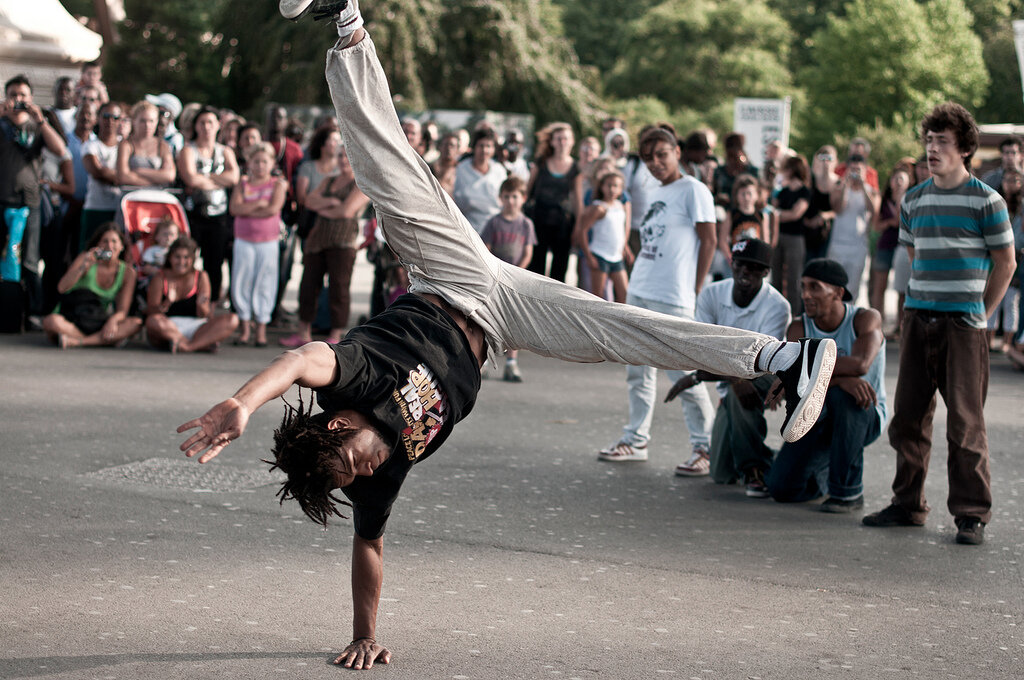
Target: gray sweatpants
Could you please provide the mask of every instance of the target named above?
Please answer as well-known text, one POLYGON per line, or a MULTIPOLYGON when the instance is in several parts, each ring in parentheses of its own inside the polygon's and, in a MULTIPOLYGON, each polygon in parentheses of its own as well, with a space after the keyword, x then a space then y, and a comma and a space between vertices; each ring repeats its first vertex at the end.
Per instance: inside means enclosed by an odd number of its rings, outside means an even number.
POLYGON ((437 294, 477 323, 486 335, 493 358, 505 349, 527 349, 541 355, 577 362, 609 361, 668 369, 701 369, 717 374, 751 378, 761 375, 754 363, 761 348, 776 340, 770 336, 697 322, 603 300, 587 292, 500 261, 489 252, 477 234, 433 176, 429 168, 408 143, 401 127, 374 47, 368 35, 352 47, 327 51, 326 74, 346 150, 359 187, 373 202, 386 239, 409 273, 412 291, 437 294))

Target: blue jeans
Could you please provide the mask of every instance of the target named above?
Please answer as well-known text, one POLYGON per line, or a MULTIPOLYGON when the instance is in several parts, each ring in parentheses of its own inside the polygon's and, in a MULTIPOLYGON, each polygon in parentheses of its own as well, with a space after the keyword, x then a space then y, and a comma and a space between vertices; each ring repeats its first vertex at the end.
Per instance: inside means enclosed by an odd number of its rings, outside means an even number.
POLYGON ((766 478, 767 488, 774 499, 781 502, 803 502, 822 496, 826 489, 831 497, 842 499, 852 499, 862 494, 863 451, 865 447, 880 436, 881 425, 878 413, 873 405, 865 409, 860 408, 848 393, 837 387, 828 390, 823 410, 815 426, 800 440, 794 443, 785 443, 779 452, 766 478))

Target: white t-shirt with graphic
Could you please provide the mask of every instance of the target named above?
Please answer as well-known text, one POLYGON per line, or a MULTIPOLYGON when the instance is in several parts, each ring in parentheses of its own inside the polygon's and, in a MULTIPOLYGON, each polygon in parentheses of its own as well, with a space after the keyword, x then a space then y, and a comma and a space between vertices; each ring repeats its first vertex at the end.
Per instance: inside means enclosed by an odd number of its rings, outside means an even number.
POLYGON ((714 200, 710 191, 702 182, 684 175, 670 184, 657 187, 651 194, 651 201, 641 221, 641 250, 637 255, 629 286, 629 292, 639 297, 693 310, 697 297, 695 292, 699 242, 696 230, 696 223, 716 223, 714 200))

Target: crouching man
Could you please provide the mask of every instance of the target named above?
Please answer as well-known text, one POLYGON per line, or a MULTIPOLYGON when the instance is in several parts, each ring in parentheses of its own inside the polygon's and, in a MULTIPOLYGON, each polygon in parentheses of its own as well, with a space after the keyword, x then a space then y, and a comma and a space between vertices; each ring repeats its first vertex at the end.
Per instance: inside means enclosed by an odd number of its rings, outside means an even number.
MULTIPOLYGON (((765 444, 767 425, 765 417, 765 400, 776 379, 770 374, 751 379, 715 376, 701 370, 681 377, 669 392, 666 401, 671 401, 677 394, 705 380, 719 380, 717 388, 721 400, 713 423, 709 469, 712 479, 719 484, 731 484, 742 478, 746 486, 746 494, 751 497, 768 497, 765 476, 772 463, 774 451, 765 444)), ((790 305, 783 295, 765 281, 770 270, 772 248, 758 238, 738 241, 731 249, 732 278, 710 284, 698 295, 695 319, 700 322, 749 330, 781 339, 791 320, 790 305)))
POLYGON ((775 500, 783 502, 809 501, 828 493, 829 497, 821 506, 823 512, 846 513, 863 508, 863 449, 879 437, 886 418, 884 337, 881 331, 881 316, 875 309, 854 307, 847 286, 848 280, 844 268, 834 260, 818 259, 808 262, 801 279, 804 313, 789 326, 787 337, 832 338, 837 344, 838 356, 821 416, 815 425, 801 441, 783 444, 767 477, 768 491, 775 500))

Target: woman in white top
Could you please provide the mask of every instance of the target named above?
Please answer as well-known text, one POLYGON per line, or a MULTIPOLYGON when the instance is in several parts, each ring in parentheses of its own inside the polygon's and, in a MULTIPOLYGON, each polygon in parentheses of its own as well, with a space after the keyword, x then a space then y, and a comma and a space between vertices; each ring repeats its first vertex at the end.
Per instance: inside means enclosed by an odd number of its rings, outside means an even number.
POLYGON ((477 232, 481 233, 488 220, 502 209, 498 198, 500 185, 507 177, 507 172, 501 164, 493 160, 498 145, 494 131, 487 127, 474 132, 471 142, 472 155, 458 163, 456 170, 453 198, 457 206, 477 232))
POLYGON ((591 272, 591 292, 602 297, 608 278, 612 281, 615 302, 625 302, 628 281, 626 267, 633 257, 627 245, 630 220, 630 204, 623 204, 620 199, 624 188, 624 177, 619 171, 611 171, 600 176, 596 182, 593 201, 584 211, 577 225, 576 240, 583 253, 591 272))
POLYGON ((869 250, 868 243, 868 232, 879 207, 880 198, 878 192, 864 180, 867 168, 864 158, 855 154, 848 159, 846 174, 833 189, 831 202, 835 215, 826 256, 840 263, 848 275, 848 289, 856 302, 862 281, 869 250))
POLYGON ((119 123, 125 114, 121 106, 113 101, 100 106, 97 138, 86 142, 82 148, 82 162, 88 176, 80 228, 80 234, 76 250, 80 252, 98 227, 113 220, 116 212, 119 208, 122 193, 118 183, 116 166, 119 142, 118 133, 119 123))

